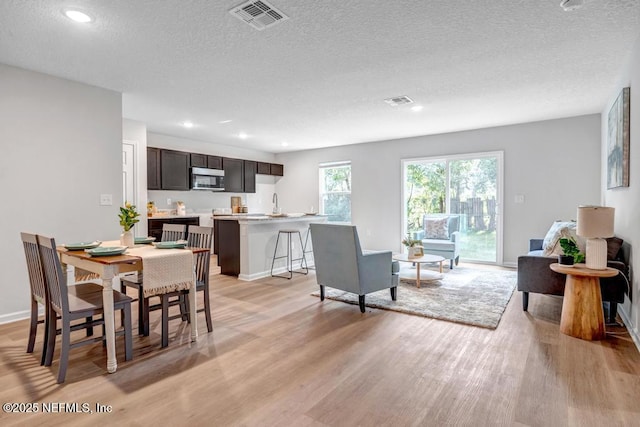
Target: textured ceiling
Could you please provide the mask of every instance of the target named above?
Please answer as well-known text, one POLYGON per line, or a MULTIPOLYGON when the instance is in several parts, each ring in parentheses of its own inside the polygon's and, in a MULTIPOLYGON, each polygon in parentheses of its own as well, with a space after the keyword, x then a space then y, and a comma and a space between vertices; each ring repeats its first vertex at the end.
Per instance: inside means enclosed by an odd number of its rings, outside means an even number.
POLYGON ((0 5, 0 62, 122 92, 124 117, 145 122, 151 132, 274 152, 297 150, 447 132, 601 112, 616 86, 621 71, 640 32, 640 0, 586 0, 583 8, 567 13, 553 0, 267 0, 291 18, 259 32, 227 12, 241 0, 1 0, 0 5), (97 18, 93 24, 76 24, 60 13, 65 6, 77 6, 97 18), (425 109, 412 113, 409 106, 390 107, 383 99, 406 94, 425 109), (195 128, 185 130, 180 123, 190 119, 195 128), (238 132, 247 132, 250 138, 239 140, 238 132))

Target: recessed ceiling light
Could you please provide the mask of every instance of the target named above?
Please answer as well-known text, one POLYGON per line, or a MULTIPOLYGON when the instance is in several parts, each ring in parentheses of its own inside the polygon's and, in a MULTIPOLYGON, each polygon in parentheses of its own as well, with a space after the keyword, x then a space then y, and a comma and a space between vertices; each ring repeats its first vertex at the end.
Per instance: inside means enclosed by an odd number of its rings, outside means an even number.
POLYGON ((194 124, 190 121, 186 121, 182 123, 185 128, 193 128, 194 126, 194 124))
POLYGON ((289 146, 289 143, 285 141, 284 140, 281 144, 281 146, 285 147, 289 146))
POLYGON ((246 133, 242 132, 241 131, 238 135, 239 138, 242 139, 247 139, 248 137, 248 135, 246 133))
POLYGON ((584 0, 561 0, 560 5, 564 11, 572 11, 581 8, 584 4, 584 0))
POLYGON ((420 105, 416 105, 416 106, 411 107, 411 110, 415 112, 417 112, 421 111, 424 107, 420 105))
POLYGON ((63 11, 63 12, 66 17, 76 22, 81 23, 89 23, 93 21, 93 18, 89 15, 83 12, 76 10, 71 9, 67 9, 63 11))
POLYGON ((223 120, 218 122, 220 123, 218 124, 224 124, 232 122, 232 120, 223 120))

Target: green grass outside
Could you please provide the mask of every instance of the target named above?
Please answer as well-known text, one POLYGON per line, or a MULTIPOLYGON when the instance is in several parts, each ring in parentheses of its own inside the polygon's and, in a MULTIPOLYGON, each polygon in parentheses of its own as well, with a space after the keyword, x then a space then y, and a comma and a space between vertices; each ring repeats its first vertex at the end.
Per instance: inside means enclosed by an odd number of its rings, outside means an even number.
POLYGON ((460 239, 460 248, 459 250, 460 258, 471 261, 475 261, 496 262, 496 232, 495 231, 467 231, 461 232, 458 236, 460 239))

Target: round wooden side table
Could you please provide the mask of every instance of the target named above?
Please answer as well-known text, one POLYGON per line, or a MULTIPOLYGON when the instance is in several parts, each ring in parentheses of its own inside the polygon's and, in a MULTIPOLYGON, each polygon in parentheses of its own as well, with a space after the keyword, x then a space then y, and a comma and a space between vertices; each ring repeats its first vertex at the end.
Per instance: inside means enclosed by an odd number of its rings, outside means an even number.
POLYGON ((571 267, 554 263, 549 266, 553 271, 567 275, 561 315, 560 331, 567 335, 586 340, 601 340, 606 336, 600 284, 599 277, 615 277, 620 271, 609 267, 603 270, 587 269, 584 264, 576 264, 571 267))

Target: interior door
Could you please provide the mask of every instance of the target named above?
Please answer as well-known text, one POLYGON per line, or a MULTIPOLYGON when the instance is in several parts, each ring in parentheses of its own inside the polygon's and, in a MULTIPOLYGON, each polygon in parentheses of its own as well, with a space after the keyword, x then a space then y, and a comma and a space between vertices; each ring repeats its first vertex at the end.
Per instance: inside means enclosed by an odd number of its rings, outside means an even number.
POLYGON ((123 193, 123 205, 127 202, 137 206, 138 204, 136 190, 135 167, 135 148, 133 144, 125 142, 123 142, 123 168, 122 172, 123 176, 122 182, 123 188, 122 195, 123 193))

